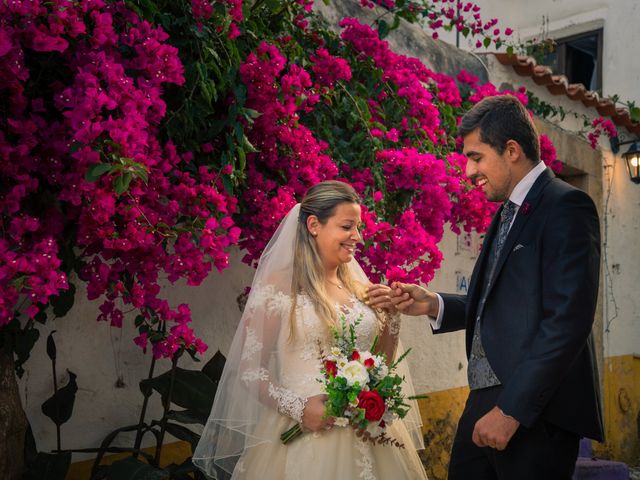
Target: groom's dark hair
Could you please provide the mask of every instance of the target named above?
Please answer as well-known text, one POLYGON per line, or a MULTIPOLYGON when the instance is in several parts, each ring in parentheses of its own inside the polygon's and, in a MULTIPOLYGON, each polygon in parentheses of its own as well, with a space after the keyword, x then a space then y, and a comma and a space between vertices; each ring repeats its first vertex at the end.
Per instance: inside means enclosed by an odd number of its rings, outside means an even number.
POLYGON ((540 159, 540 146, 538 133, 529 113, 521 102, 516 97, 509 95, 503 95, 484 98, 463 116, 458 129, 459 136, 464 137, 479 128, 480 140, 497 150, 499 154, 503 153, 508 140, 514 140, 520 145, 527 158, 536 165, 540 159))

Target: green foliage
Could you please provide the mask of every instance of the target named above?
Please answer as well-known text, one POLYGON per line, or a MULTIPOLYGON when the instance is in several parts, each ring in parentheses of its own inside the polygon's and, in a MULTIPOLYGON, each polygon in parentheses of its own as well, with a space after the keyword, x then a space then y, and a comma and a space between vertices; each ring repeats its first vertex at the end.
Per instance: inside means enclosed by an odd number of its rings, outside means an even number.
POLYGON ((30 356, 31 350, 41 335, 32 322, 28 322, 23 328, 18 319, 14 318, 11 322, 0 329, 0 348, 8 352, 13 352, 14 356, 14 363, 16 374, 20 379, 24 373, 23 366, 30 356))
MULTIPOLYGON (((518 54, 533 57, 538 64, 544 64, 545 57, 549 54, 555 52, 557 46, 556 41, 552 38, 548 37, 540 39, 535 38, 528 40, 520 45, 516 46, 518 54)), ((513 49, 508 50, 509 55, 513 53, 513 49)))
MULTIPOLYGON (((171 402, 179 406, 201 414, 207 414, 210 412, 216 390, 216 386, 207 375, 199 371, 184 369, 177 367, 174 372, 173 389, 171 398, 171 402)), ((170 391, 172 370, 157 377, 141 381, 140 388, 143 393, 147 392, 150 388, 161 394, 163 401, 167 400, 170 391)))
POLYGON ((113 462, 109 469, 109 474, 108 478, 111 480, 164 480, 169 478, 169 474, 166 470, 157 468, 141 461, 139 459, 132 457, 127 457, 127 458, 113 462))
POLYGON ((71 452, 67 452, 59 454, 55 453, 50 453, 38 452, 34 462, 28 465, 22 480, 64 480, 71 464, 71 452))
POLYGON ((174 464, 161 469, 158 464, 164 433, 166 432, 181 440, 188 441, 193 451, 201 438, 199 434, 181 424, 205 424, 207 419, 224 366, 225 357, 218 351, 200 371, 178 368, 176 358, 173 363, 172 369, 153 378, 153 368, 148 379, 140 381, 140 388, 145 397, 145 404, 139 424, 123 427, 115 430, 106 436, 98 451, 93 470, 94 475, 108 475, 108 478, 121 479, 174 479, 189 478, 188 475, 200 476, 190 458, 178 466, 174 464), (111 445, 121 433, 136 431, 138 439, 134 447, 119 450, 131 452, 133 456, 109 466, 99 466, 104 453, 116 451, 111 445), (162 418, 145 422, 144 417, 147 403, 154 391, 160 394, 161 400, 165 408, 162 418), (147 433, 153 434, 156 441, 156 454, 152 457, 141 452, 138 441, 147 433), (184 408, 178 411, 169 409, 172 404, 184 408), (145 462, 138 459, 139 454, 145 456, 145 462))
POLYGON ((547 119, 551 119, 557 116, 561 122, 567 114, 567 113, 562 106, 551 104, 542 100, 530 91, 527 91, 527 95, 529 100, 527 107, 539 117, 547 119))
POLYGON ((244 177, 247 153, 256 152, 245 133, 259 113, 245 107, 246 89, 239 78, 239 65, 263 40, 273 41, 276 37, 293 33, 298 28, 293 24, 294 10, 292 2, 258 1, 245 10, 245 19, 242 25, 244 34, 235 39, 229 39, 226 29, 218 30, 215 25, 228 25, 229 20, 220 8, 216 8, 213 20, 196 25, 191 14, 191 5, 189 1, 161 0, 154 2, 146 0, 125 0, 126 5, 138 12, 141 17, 155 24, 160 24, 170 36, 170 42, 179 49, 180 57, 185 69, 185 84, 181 86, 168 86, 165 98, 168 112, 162 128, 162 137, 171 140, 183 150, 194 152, 194 169, 201 165, 220 169, 226 165, 233 165, 232 181, 226 178, 224 182, 229 193, 233 193, 244 177), (201 151, 204 144, 212 144, 218 150, 215 155, 201 151))
POLYGON ((69 311, 72 307, 74 303, 76 288, 73 283, 69 282, 69 288, 57 296, 50 299, 50 303, 52 307, 55 317, 64 317, 69 311))
POLYGON ((70 418, 72 414, 77 390, 76 375, 67 369, 69 376, 69 380, 68 384, 55 391, 53 395, 42 404, 42 411, 55 425, 59 426, 67 422, 70 418))

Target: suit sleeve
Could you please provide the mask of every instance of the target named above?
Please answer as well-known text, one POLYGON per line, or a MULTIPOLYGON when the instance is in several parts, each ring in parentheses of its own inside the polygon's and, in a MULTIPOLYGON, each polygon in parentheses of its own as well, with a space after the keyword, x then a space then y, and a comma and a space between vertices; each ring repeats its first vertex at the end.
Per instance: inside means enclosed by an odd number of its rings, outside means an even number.
POLYGON ((442 321, 441 328, 437 330, 433 330, 434 334, 446 333, 461 330, 466 327, 466 307, 467 295, 460 295, 439 293, 443 300, 444 304, 444 311, 442 321))
POLYGON ((540 415, 587 342, 590 335, 596 307, 600 264, 600 235, 598 215, 592 200, 583 192, 571 189, 556 203, 543 228, 540 270, 541 279, 542 313, 538 329, 527 354, 506 383, 497 403, 501 409, 527 427, 531 426, 540 415))

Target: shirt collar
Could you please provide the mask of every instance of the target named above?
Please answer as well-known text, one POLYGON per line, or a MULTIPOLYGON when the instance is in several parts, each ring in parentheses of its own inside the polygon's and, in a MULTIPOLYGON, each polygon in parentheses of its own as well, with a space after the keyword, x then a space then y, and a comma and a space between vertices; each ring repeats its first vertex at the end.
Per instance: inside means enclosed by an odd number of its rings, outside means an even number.
POLYGON ((526 196, 540 174, 546 170, 546 165, 543 161, 539 161, 534 167, 534 168, 527 173, 514 188, 509 198, 511 202, 515 203, 518 207, 522 205, 526 196))

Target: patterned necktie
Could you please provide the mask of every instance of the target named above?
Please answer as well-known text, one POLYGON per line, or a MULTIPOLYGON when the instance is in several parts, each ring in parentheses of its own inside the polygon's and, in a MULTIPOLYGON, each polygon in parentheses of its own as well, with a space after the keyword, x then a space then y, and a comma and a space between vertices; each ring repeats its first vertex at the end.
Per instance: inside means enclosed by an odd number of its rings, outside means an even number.
POLYGON ((500 221, 495 241, 495 259, 497 260, 499 256, 506 239, 513 219, 516 212, 517 205, 509 199, 504 205, 500 215, 500 221))

